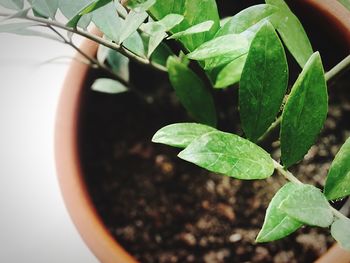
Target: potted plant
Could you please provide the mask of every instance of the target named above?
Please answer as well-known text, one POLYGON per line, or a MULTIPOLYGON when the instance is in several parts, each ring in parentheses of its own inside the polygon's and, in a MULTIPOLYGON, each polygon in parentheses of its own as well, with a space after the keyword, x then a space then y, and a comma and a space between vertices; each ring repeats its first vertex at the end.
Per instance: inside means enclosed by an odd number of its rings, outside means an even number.
MULTIPOLYGON (((347 197, 349 189, 349 141, 341 137, 337 139, 343 143, 332 163, 323 192, 309 183, 323 184, 314 180, 305 184, 286 168, 291 167, 294 172, 301 172, 294 164, 300 161, 314 143, 324 123, 328 110, 328 99, 326 81, 332 80, 347 68, 350 62, 348 56, 324 75, 320 53, 314 52, 303 27, 283 0, 270 0, 243 10, 231 18, 220 21, 215 1, 123 1, 93 1, 32 1, 24 6, 22 1, 2 1, 4 7, 18 9, 16 13, 0 15, 8 16, 1 29, 21 34, 45 34, 31 30, 33 26, 46 26, 59 39, 75 48, 90 65, 101 70, 98 78, 85 79, 87 66, 75 63, 63 95, 65 105, 59 108, 57 147, 59 159, 58 171, 62 176, 63 192, 74 219, 87 242, 103 262, 126 262, 134 260, 113 240, 112 233, 142 261, 191 261, 222 262, 226 260, 279 261, 290 261, 290 252, 278 254, 278 245, 282 251, 288 243, 273 243, 270 247, 255 245, 252 251, 236 244, 254 243, 256 230, 247 232, 243 227, 230 233, 230 227, 248 220, 248 228, 256 227, 258 222, 248 218, 256 216, 259 221, 262 217, 253 211, 265 206, 267 196, 274 196, 267 209, 264 223, 256 241, 269 242, 282 238, 305 225, 330 228, 333 236, 345 248, 349 247, 349 219, 330 205, 329 201, 347 197), (269 185, 260 181, 246 183, 205 172, 175 159, 175 152, 168 148, 140 142, 141 137, 148 137, 162 127, 154 136, 153 142, 184 148, 179 157, 213 172, 244 180, 268 179, 269 185), (109 128, 101 144, 89 146, 88 141, 101 135, 100 130, 104 121, 111 122, 121 112, 125 117, 109 128), (73 41, 72 34, 79 34, 101 45, 95 58, 96 45, 79 49, 73 41), (163 75, 156 74, 136 64, 145 64, 156 71, 167 72, 178 99, 173 98, 170 91, 163 87, 167 82, 163 75), (112 207, 95 205, 108 201, 100 189, 105 190, 121 201, 112 207), (92 96, 91 91, 81 88, 84 83, 96 91, 119 94, 108 99, 103 95, 92 96), (188 248, 189 253, 180 249, 172 253, 161 253, 157 247, 181 246, 188 248), (103 32, 104 37, 90 33, 85 29, 91 20, 103 32), (261 195, 262 202, 250 196, 264 185, 270 194, 261 195), (55 15, 58 7, 69 20, 66 24, 55 21, 55 15), (101 171, 107 171, 107 179, 100 185, 95 184, 101 171), (175 222, 184 227, 167 233, 169 225, 175 222), (243 207, 242 217, 238 219, 233 204, 243 207), (96 160, 96 153, 110 154, 109 159, 96 160), (146 74, 153 86, 141 85, 146 74), (282 179, 270 179, 275 170, 282 175, 282 179), (155 168, 147 173, 144 168, 150 161, 155 168), (117 133, 120 137, 117 144, 111 138, 111 133, 117 133), (121 216, 120 209, 128 209, 129 218, 121 216), (146 225, 137 210, 153 223, 146 225), (233 253, 222 243, 226 241, 235 248, 233 253), (142 228, 150 228, 139 237, 136 232, 142 228), (274 137, 274 131, 281 125, 280 136, 274 137), (90 175, 71 177, 72 172, 90 175), (11 23, 17 19, 31 21, 23 23, 11 23), (208 85, 224 90, 212 92, 208 85), (97 110, 85 109, 92 102, 97 110), (131 188, 142 195, 130 195, 131 188), (291 52, 287 62, 285 47, 291 52), (180 183, 173 186, 177 173, 180 183), (195 253, 201 247, 206 255, 195 253), (144 171, 152 180, 140 176, 144 171), (110 227, 119 223, 125 226, 118 228, 110 227), (291 81, 288 87, 289 67, 291 72, 291 81), (125 220, 135 220, 130 227, 125 220), (130 76, 128 69, 130 60, 132 69, 130 76), (231 88, 239 81, 239 89, 231 88), (214 96, 219 102, 215 110, 214 96), (234 197, 241 193, 245 195, 240 199, 234 197), (135 239, 142 239, 144 243, 135 243, 135 239), (147 247, 148 251, 141 250, 139 245, 147 247), (58 29, 69 31, 68 36, 58 29), (123 166, 121 160, 132 165, 123 166), (206 173, 211 180, 203 179, 206 173), (178 102, 188 111, 188 116, 178 102), (158 187, 163 187, 161 192, 157 192, 158 187), (184 203, 175 203, 179 198, 184 203), (299 75, 294 82, 293 75, 299 75)), ((348 13, 339 3, 331 1, 345 18, 332 19, 345 26, 348 13)), ((304 240, 311 237, 302 232, 293 237, 300 243, 311 244, 304 240)), ((307 160, 313 160, 322 149, 318 147, 308 152, 307 160)), ((307 256, 295 255, 298 260, 308 260, 307 256)))

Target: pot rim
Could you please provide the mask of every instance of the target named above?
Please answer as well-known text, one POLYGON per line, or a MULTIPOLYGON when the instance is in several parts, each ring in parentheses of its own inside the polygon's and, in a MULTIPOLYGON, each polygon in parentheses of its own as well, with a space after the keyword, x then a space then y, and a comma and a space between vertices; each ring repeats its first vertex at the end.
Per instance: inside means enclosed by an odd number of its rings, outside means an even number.
MULTIPOLYGON (((69 68, 63 87, 57 108, 55 130, 55 149, 56 169, 61 192, 67 209, 73 222, 84 241, 97 258, 102 262, 107 263, 133 263, 137 262, 112 236, 107 229, 97 212, 90 197, 82 175, 82 171, 78 151, 78 122, 81 102, 82 88, 87 76, 89 70, 89 66, 80 62, 79 59, 73 59, 69 68)), ((350 12, 336 0, 304 0, 305 4, 309 5, 322 13, 339 33, 345 36, 346 41, 350 44, 350 12)), ((336 245, 318 261, 318 263, 333 262, 336 261, 327 261, 330 253, 342 254, 343 261, 336 260, 338 263, 347 262, 350 257, 350 253, 341 249, 336 245)), ((89 55, 96 55, 98 45, 90 40, 85 40, 80 48, 89 55)), ((75 58, 81 58, 78 53, 75 58)))

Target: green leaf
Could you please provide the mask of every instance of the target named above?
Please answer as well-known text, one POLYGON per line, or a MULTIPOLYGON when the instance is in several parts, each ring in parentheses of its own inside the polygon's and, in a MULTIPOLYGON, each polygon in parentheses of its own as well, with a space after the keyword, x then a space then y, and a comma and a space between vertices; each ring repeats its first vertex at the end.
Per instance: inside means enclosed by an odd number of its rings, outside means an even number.
POLYGON ((175 90, 177 96, 183 105, 186 109, 195 119, 204 124, 212 126, 216 126, 217 121, 216 116, 216 112, 214 103, 213 98, 209 90, 205 86, 202 80, 190 69, 175 58, 174 57, 170 57, 167 62, 167 65, 169 76, 170 81, 175 90))
POLYGON ((337 154, 330 167, 325 186, 325 195, 329 200, 333 200, 341 198, 350 195, 350 138, 348 138, 337 154))
POLYGON ((121 33, 121 29, 123 22, 121 18, 117 16, 116 8, 115 7, 113 3, 110 3, 100 8, 92 13, 93 16, 92 19, 97 28, 99 28, 101 32, 102 32, 110 39, 117 43, 119 42, 119 37, 121 33))
POLYGON ((278 37, 272 25, 267 21, 258 32, 252 42, 242 74, 240 82, 239 95, 239 100, 240 114, 243 130, 248 139, 255 142, 259 139, 270 126, 279 111, 283 101, 284 96, 286 92, 288 83, 288 66, 286 57, 283 46, 278 37))
POLYGON ((144 57, 146 57, 146 50, 144 41, 142 37, 138 32, 134 32, 134 33, 130 35, 127 39, 123 41, 123 46, 126 47, 126 48, 139 56, 144 57))
POLYGON ((110 48, 107 47, 101 44, 100 44, 97 51, 97 56, 96 54, 97 60, 100 62, 98 63, 104 64, 107 58, 110 51, 110 48))
POLYGON ((118 81, 106 78, 100 78, 95 81, 92 86, 92 90, 104 93, 113 94, 125 93, 129 89, 119 82, 118 81))
POLYGON ((217 131, 208 133, 196 139, 184 150, 177 155, 182 159, 195 164, 210 171, 243 180, 264 179, 272 175, 274 170, 273 162, 268 153, 258 146, 251 142, 236 135, 217 131))
POLYGON ((152 54, 150 59, 152 62, 162 66, 166 67, 166 65, 167 61, 170 56, 174 56, 174 54, 170 48, 165 44, 162 42, 156 49, 152 54))
POLYGON ((291 11, 286 3, 282 0, 266 0, 266 3, 273 5, 279 8, 279 11, 274 14, 270 19, 271 23, 275 26, 282 39, 285 44, 300 66, 304 67, 309 58, 313 54, 313 50, 307 35, 302 25, 298 19, 291 11))
POLYGON ((185 36, 189 36, 195 34, 206 32, 210 30, 214 24, 214 22, 210 20, 211 21, 206 21, 188 28, 188 29, 185 30, 174 34, 167 39, 179 39, 185 36))
POLYGON ((51 17, 49 18, 54 19, 58 8, 58 0, 33 0, 32 2, 32 6, 35 11, 46 17, 51 17))
POLYGON ((109 64, 112 70, 115 74, 123 79, 123 80, 128 81, 129 81, 129 59, 125 56, 114 50, 111 50, 110 48, 110 50, 107 57, 107 61, 109 64))
POLYGON ((224 88, 234 84, 238 83, 241 77, 242 72, 247 58, 247 55, 242 55, 224 67, 219 73, 216 79, 215 86, 215 88, 224 88))
POLYGON ((188 54, 187 57, 194 60, 204 60, 215 57, 225 55, 232 57, 238 57, 246 53, 249 47, 247 38, 240 34, 231 34, 220 37, 216 38, 203 44, 191 53, 188 54))
POLYGON ((94 11, 112 2, 112 0, 96 0, 93 2, 88 4, 84 7, 74 16, 68 21, 67 26, 69 27, 73 27, 73 28, 77 27, 78 23, 79 23, 81 18, 85 15, 89 14, 94 11))
POLYGON ((274 6, 265 4, 262 4, 249 7, 240 12, 228 20, 224 25, 217 33, 215 37, 231 34, 238 34, 243 32, 263 20, 265 20, 279 9, 274 6))
POLYGON ((280 204, 279 208, 284 212, 291 217, 308 225, 315 226, 323 227, 327 227, 332 224, 333 220, 333 213, 329 204, 327 200, 321 191, 317 188, 311 185, 300 185, 294 191, 290 193, 288 197, 280 204))
POLYGON ((136 11, 137 12, 142 12, 146 11, 153 6, 156 2, 156 0, 129 0, 127 6, 132 9, 136 11))
POLYGON ((149 15, 145 12, 138 13, 134 11, 130 11, 130 12, 127 16, 124 21, 124 25, 123 26, 122 31, 119 38, 119 44, 123 43, 124 41, 137 31, 137 30, 144 21, 145 21, 148 16, 149 15))
POLYGON ((176 124, 172 124, 164 127, 158 131, 152 138, 152 142, 164 144, 169 145, 174 147, 185 148, 196 139, 207 133, 217 130, 207 125, 192 123, 178 123, 176 124))
POLYGON ((284 166, 288 167, 302 159, 309 149, 314 143, 323 125, 327 115, 328 107, 328 101, 327 88, 321 58, 317 51, 310 58, 294 85, 287 101, 282 115, 281 132, 281 156, 284 166))
MULTIPOLYGON (((70 20, 72 18, 78 13, 85 7, 90 4, 94 0, 73 0, 75 1, 69 0, 59 0, 59 8, 65 17, 70 20)), ((79 21, 78 26, 79 26, 86 29, 89 24, 90 24, 92 17, 91 15, 84 15, 79 21)))
POLYGON ((271 201, 267 209, 265 218, 263 226, 257 237, 256 241, 260 243, 263 242, 269 242, 280 239, 292 233, 301 227, 302 223, 290 217, 279 208, 280 204, 292 193, 300 186, 292 183, 287 183, 277 192, 271 201))
POLYGON ((34 30, 29 27, 34 27, 39 25, 37 23, 27 22, 18 22, 20 23, 1 24, 0 27, 0 33, 10 33, 25 36, 34 36, 41 37, 61 42, 63 41, 58 37, 56 35, 52 35, 47 33, 34 30))
POLYGON ((24 5, 24 0, 0 0, 0 5, 6 8, 10 9, 19 10, 23 9, 24 5))
POLYGON ((209 31, 188 36, 182 38, 181 41, 188 50, 192 51, 203 43, 213 38, 215 34, 219 28, 220 20, 215 0, 190 0, 192 1, 184 0, 164 0, 158 1, 156 3, 150 10, 153 16, 158 20, 162 18, 168 14, 174 13, 183 15, 185 18, 183 22, 178 26, 172 30, 172 33, 176 33, 187 29, 192 26, 199 24, 206 21, 210 20, 214 21, 214 24, 209 31))
POLYGON ((332 225, 331 228, 331 233, 335 240, 339 243, 341 247, 347 250, 350 250, 350 221, 349 219, 344 217, 344 218, 337 219, 332 225))

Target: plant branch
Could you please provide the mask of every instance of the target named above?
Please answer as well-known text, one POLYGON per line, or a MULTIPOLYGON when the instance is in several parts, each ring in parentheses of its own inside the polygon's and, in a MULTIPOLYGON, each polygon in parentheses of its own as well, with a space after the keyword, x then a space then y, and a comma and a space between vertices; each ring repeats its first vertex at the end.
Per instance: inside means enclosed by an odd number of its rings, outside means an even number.
MULTIPOLYGON (((298 179, 289 171, 284 168, 281 164, 274 160, 273 159, 274 166, 277 171, 281 174, 289 181, 296 184, 303 185, 305 184, 303 183, 298 179)), ((334 208, 329 204, 329 206, 333 213, 335 217, 339 218, 339 219, 343 218, 347 218, 346 216, 339 211, 334 208)))
MULTIPOLYGON (((348 55, 348 56, 335 66, 329 71, 325 74, 325 78, 327 82, 331 81, 332 80, 341 73, 350 68, 350 55, 348 55)), ((260 142, 266 139, 275 129, 279 127, 282 120, 282 116, 279 116, 274 123, 272 123, 270 127, 268 129, 258 140, 258 142, 260 142)))
MULTIPOLYGON (((26 17, 18 17, 18 19, 23 19, 40 23, 49 26, 62 29, 76 34, 82 36, 95 42, 117 51, 132 60, 138 63, 142 64, 149 65, 161 71, 167 72, 167 70, 165 67, 154 63, 147 58, 141 57, 131 51, 123 46, 107 40, 103 38, 85 31, 78 28, 71 28, 59 22, 46 19, 29 15, 24 16, 26 17)), ((7 17, 11 15, 10 13, 6 13, 0 12, 0 16, 7 17)))

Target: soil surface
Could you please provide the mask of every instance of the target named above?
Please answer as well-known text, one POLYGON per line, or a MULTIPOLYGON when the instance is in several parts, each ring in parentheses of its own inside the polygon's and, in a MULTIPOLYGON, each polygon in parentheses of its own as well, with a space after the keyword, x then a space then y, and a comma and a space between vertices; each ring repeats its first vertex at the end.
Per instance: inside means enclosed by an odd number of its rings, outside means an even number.
MULTIPOLYGON (((275 174, 267 180, 255 181, 242 181, 211 173, 177 158, 178 150, 171 147, 153 144, 150 139, 159 128, 171 123, 191 121, 179 103, 168 83, 167 76, 133 65, 131 71, 137 72, 138 78, 131 80, 145 97, 150 96, 147 100, 132 93, 127 93, 114 96, 97 93, 90 90, 91 78, 87 83, 83 96, 80 123, 80 149, 84 174, 93 201, 99 214, 114 237, 133 255, 141 262, 204 262, 208 263, 231 262, 311 262, 323 254, 334 241, 330 235, 328 229, 304 227, 285 239, 267 244, 256 244, 254 241, 263 222, 266 209, 272 197, 285 182, 282 176, 275 174)), ((330 87, 330 108, 325 127, 317 142, 306 156, 304 161, 292 167, 292 171, 301 180, 321 188, 324 183, 329 166, 339 148, 350 135, 350 98, 349 87, 350 79, 349 75, 330 87)), ((224 91, 216 91, 215 95, 219 114, 219 129, 241 135, 239 116, 237 110, 237 87, 224 91)), ((316 41, 325 37, 319 35, 320 30, 308 31, 308 23, 305 28, 316 42, 315 50, 320 50, 325 62, 332 63, 339 60, 340 53, 327 54, 323 50, 331 50, 325 45, 331 41, 316 41)), ((280 153, 276 134, 262 145, 278 160, 280 153)), ((291 83, 300 70, 295 64, 290 67, 292 72, 291 83)), ((259 1, 240 1, 240 9, 259 1)), ((223 6, 223 1, 218 1, 222 10, 230 10, 223 6)), ((233 12, 239 11, 236 3, 233 12)))
MULTIPOLYGON (((191 121, 179 104, 168 83, 166 76, 150 72, 142 72, 149 77, 147 81, 140 79, 133 80, 145 94, 154 94, 152 101, 146 101, 131 93, 113 96, 93 92, 86 88, 81 118, 81 153, 84 172, 91 196, 100 215, 113 236, 132 254, 141 262, 291 262, 311 262, 324 253, 333 242, 328 229, 305 227, 282 240, 266 244, 256 244, 254 241, 263 222, 266 209, 273 195, 285 182, 282 176, 276 174, 267 180, 255 181, 242 181, 211 173, 177 158, 178 149, 151 143, 151 138, 156 131, 165 125, 177 122, 191 121)), ((347 87, 341 81, 339 85, 331 87, 329 116, 316 145, 311 148, 304 161, 292 167, 292 171, 303 181, 321 187, 324 183, 327 171, 332 159, 346 138, 350 136, 350 96, 345 93, 347 87)), ((228 90, 216 92, 220 119, 219 129, 240 134, 237 107, 237 87, 228 90)), ((279 142, 272 140, 263 146, 271 152, 274 158, 279 159, 279 142)))

